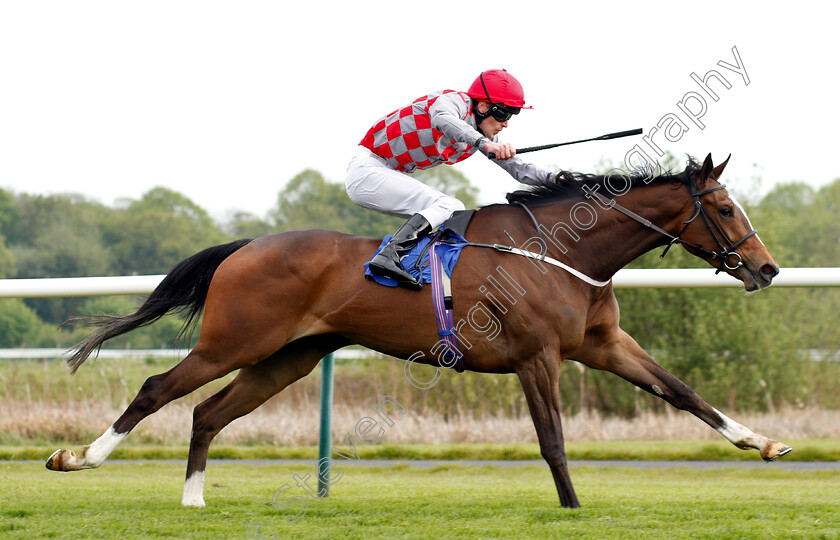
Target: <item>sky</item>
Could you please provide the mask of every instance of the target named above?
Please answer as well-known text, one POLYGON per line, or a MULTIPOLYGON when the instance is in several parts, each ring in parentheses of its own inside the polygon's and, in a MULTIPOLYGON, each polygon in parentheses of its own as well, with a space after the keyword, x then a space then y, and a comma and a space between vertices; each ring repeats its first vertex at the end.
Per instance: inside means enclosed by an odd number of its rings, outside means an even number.
MULTIPOLYGON (((238 211, 265 217, 288 180, 310 167, 331 181, 342 182, 354 147, 378 118, 424 94, 443 89, 466 90, 482 70, 504 67, 524 85, 526 101, 534 107, 513 118, 499 137, 517 148, 582 139, 641 127, 646 135, 584 144, 520 155, 543 168, 596 172, 607 163, 620 167, 637 145, 655 160, 651 144, 678 157, 712 154, 716 164, 732 154, 724 179, 738 195, 754 201, 777 184, 800 180, 817 188, 839 177, 837 125, 840 117, 836 15, 829 3, 721 2, 436 2, 133 1, 46 1, 0 2, 0 187, 22 194, 77 193, 112 207, 161 185, 183 194, 223 222, 238 211), (707 91, 691 77, 706 79, 707 91)), ((478 155, 455 166, 480 188, 480 203, 499 202, 519 185, 499 167, 478 155)))

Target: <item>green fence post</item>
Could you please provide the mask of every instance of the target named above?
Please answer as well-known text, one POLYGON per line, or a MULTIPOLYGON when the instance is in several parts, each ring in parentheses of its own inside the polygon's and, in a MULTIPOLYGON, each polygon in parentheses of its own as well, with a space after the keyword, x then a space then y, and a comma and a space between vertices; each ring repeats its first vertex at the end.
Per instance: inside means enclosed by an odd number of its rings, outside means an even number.
POLYGON ((331 416, 333 400, 333 378, 334 358, 332 353, 322 359, 321 364, 322 373, 321 388, 321 405, 319 448, 318 475, 318 495, 326 498, 329 494, 330 460, 324 461, 324 458, 329 458, 331 453, 331 416), (322 467, 322 463, 327 465, 322 467))

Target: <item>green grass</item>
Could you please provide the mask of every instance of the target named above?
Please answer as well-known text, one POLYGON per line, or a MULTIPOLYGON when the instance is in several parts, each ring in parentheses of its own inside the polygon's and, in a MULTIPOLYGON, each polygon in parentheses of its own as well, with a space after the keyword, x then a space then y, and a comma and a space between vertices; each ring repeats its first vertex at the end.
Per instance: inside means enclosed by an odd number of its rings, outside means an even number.
MULTIPOLYGON (((568 458, 574 460, 664 460, 671 461, 688 460, 711 461, 756 461, 760 459, 757 452, 739 450, 726 441, 651 441, 575 442, 566 444, 568 458)), ((356 447, 361 459, 456 460, 541 460, 538 444, 512 444, 362 445, 356 447)), ((316 447, 248 446, 211 446, 210 459, 315 459, 319 453, 316 447)), ((840 461, 840 440, 832 439, 784 441, 795 449, 782 460, 811 461, 840 461)), ((182 446, 153 446, 133 444, 129 441, 117 448, 110 457, 114 459, 187 459, 188 449, 182 446)), ((49 445, 0 446, 0 460, 22 460, 45 459, 58 447, 78 450, 79 445, 62 443, 49 445)))
MULTIPOLYGON (((404 466, 356 467, 339 462, 344 474, 333 486, 329 499, 308 499, 308 510, 294 525, 286 522, 298 509, 279 510, 270 504, 273 493, 287 483, 294 485, 293 475, 315 474, 312 465, 216 465, 207 470, 206 509, 186 509, 179 506, 184 472, 182 464, 157 463, 111 464, 97 470, 55 474, 34 463, 3 463, 0 468, 0 537, 18 538, 248 538, 245 525, 259 523, 262 538, 597 538, 840 538, 840 472, 790 471, 769 468, 700 470, 681 468, 649 470, 625 468, 573 468, 572 475, 583 509, 560 509, 549 470, 532 466, 508 468, 448 465, 431 469, 417 469, 404 466)), ((304 492, 295 487, 281 496, 280 501, 304 492)))

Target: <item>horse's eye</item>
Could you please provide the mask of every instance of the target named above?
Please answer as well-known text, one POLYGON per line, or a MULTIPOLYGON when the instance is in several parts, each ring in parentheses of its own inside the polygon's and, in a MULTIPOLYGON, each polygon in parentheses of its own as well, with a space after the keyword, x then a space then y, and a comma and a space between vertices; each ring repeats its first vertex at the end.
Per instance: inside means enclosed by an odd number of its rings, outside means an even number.
POLYGON ((732 208, 728 206, 723 206, 725 207, 720 208, 719 213, 722 217, 726 218, 730 218, 734 216, 732 208))

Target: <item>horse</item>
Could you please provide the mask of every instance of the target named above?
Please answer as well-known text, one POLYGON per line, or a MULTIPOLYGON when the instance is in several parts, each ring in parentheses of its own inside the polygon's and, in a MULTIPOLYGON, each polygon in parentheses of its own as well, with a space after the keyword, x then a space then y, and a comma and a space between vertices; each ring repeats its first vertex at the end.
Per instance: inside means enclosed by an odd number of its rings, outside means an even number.
MULTIPOLYGON (((752 431, 718 411, 654 360, 619 325, 619 309, 610 279, 619 269, 650 249, 677 245, 743 282, 746 292, 768 288, 779 269, 741 207, 719 180, 729 159, 715 167, 710 153, 702 163, 690 157, 683 172, 639 170, 616 176, 561 172, 560 181, 509 194, 507 203, 478 208, 464 234, 473 244, 464 248, 452 273, 453 312, 463 368, 476 372, 517 374, 538 436, 540 453, 550 468, 562 508, 579 507, 565 455, 558 381, 561 363, 569 358, 595 369, 609 371, 677 408, 692 413, 740 449, 756 449, 764 460, 775 460, 792 448, 752 431)), ((120 417, 99 438, 79 451, 57 449, 45 462, 49 470, 70 471, 99 467, 137 424, 169 402, 235 370, 240 371, 228 385, 195 407, 182 505, 204 507, 203 487, 209 446, 216 435, 233 420, 247 414, 313 370, 323 356, 354 343, 399 359, 440 367, 441 355, 416 353, 435 350, 441 341, 432 307, 430 286, 420 291, 384 287, 364 278, 362 269, 381 241, 324 230, 305 230, 241 240, 206 249, 176 264, 136 312, 125 316, 103 316, 91 321, 97 329, 75 347, 67 361, 72 373, 107 340, 181 309, 187 314, 185 328, 202 316, 198 342, 179 364, 168 371, 148 378, 120 417)))

